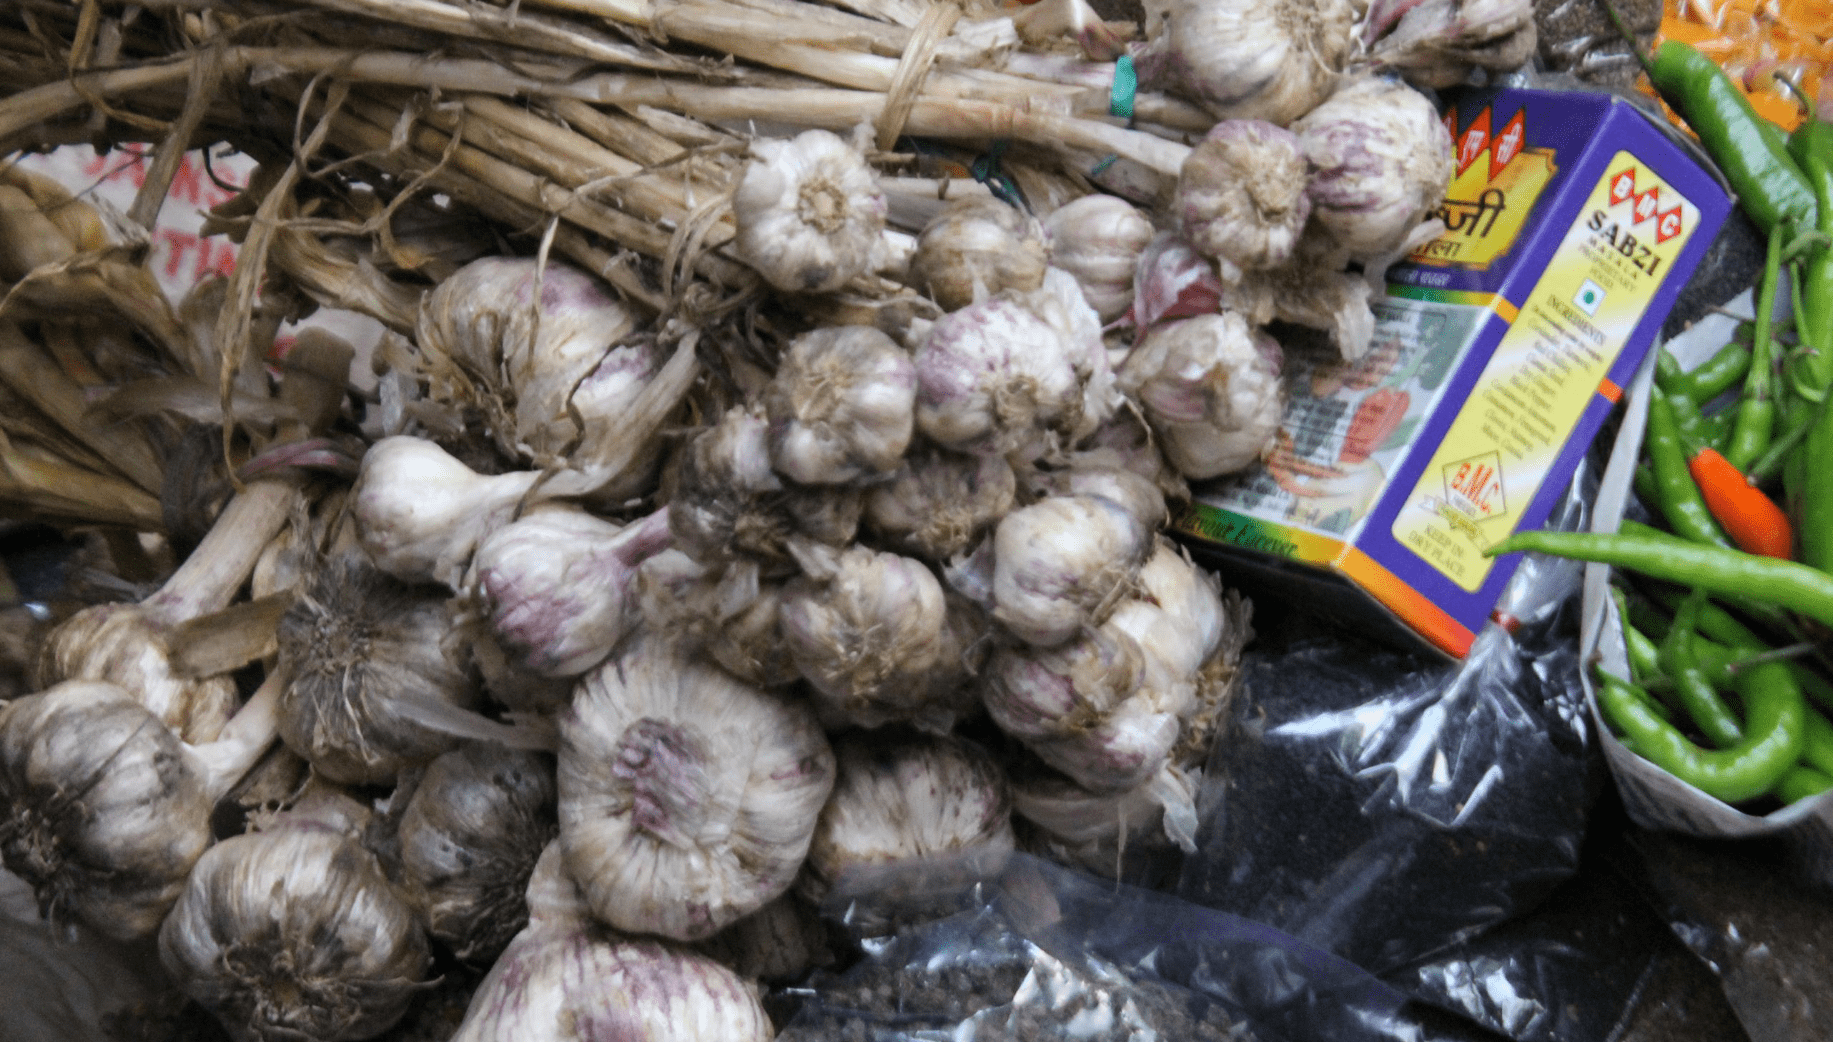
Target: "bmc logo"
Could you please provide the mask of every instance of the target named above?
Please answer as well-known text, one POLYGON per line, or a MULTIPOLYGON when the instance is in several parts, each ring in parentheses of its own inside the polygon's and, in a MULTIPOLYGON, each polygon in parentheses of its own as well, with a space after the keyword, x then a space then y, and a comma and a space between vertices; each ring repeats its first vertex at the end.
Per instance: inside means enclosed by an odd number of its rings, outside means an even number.
POLYGON ((1608 203, 1613 208, 1625 204, 1630 206, 1632 227, 1653 219, 1656 243, 1660 244, 1680 234, 1684 227, 1682 208, 1678 202, 1665 211, 1661 210, 1660 185, 1654 185, 1641 192, 1636 191, 1636 167, 1628 166, 1610 177, 1608 203))

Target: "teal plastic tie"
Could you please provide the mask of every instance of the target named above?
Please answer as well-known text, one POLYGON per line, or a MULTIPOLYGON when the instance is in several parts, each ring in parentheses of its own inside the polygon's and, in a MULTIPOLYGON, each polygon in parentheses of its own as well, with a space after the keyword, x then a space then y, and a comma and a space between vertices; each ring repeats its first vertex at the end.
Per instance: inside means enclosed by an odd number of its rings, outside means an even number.
POLYGON ((1138 86, 1137 75, 1131 55, 1123 55, 1116 60, 1110 96, 1110 114, 1126 120, 1130 123, 1134 120, 1134 104, 1138 86))

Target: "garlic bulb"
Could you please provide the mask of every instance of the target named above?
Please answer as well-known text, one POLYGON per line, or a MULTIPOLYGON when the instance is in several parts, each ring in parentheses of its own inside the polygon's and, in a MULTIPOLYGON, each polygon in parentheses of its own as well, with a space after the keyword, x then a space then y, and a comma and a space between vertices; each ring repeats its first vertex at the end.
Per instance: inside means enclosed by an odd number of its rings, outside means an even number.
POLYGON ((1045 454, 1058 439, 1074 440, 1093 430, 1113 411, 1117 400, 1097 317, 1068 273, 1051 269, 1039 290, 1027 293, 1009 291, 941 317, 915 353, 919 384, 916 421, 918 429, 934 442, 957 451, 1017 455, 1029 459, 1045 454))
POLYGON ((710 938, 695 945, 696 950, 720 962, 744 978, 792 985, 805 979, 810 970, 834 961, 826 925, 816 912, 792 891, 776 898, 757 911, 741 919, 710 938))
POLYGON ((524 892, 539 853, 557 833, 556 789, 552 756, 472 742, 433 759, 409 801, 397 830, 403 894, 422 916, 432 937, 448 945, 459 959, 476 964, 489 964, 528 921, 524 892))
POLYGON ((800 487, 786 485, 771 468, 767 417, 757 407, 734 406, 712 427, 700 432, 686 445, 677 459, 668 519, 675 546, 699 562, 720 562, 742 553, 771 560, 785 558, 787 538, 798 533, 835 545, 851 541, 863 507, 862 493, 852 488, 800 487))
POLYGON ((1441 90, 1464 82, 1475 68, 1507 73, 1520 68, 1534 56, 1537 38, 1533 0, 1378 0, 1369 7, 1364 40, 1369 58, 1379 67, 1394 70, 1419 87, 1441 90))
POLYGON ((786 891, 807 851, 817 815, 834 781, 834 759, 811 710, 762 692, 652 636, 584 678, 561 721, 558 769, 560 836, 567 866, 597 918, 620 929, 688 940, 704 938, 786 891))
POLYGON ((1155 482, 1145 475, 1132 470, 1106 464, 1079 453, 1071 466, 1062 470, 1034 470, 1027 477, 1027 490, 1033 498, 1080 495, 1100 497, 1122 507, 1134 518, 1149 529, 1155 530, 1167 521, 1169 513, 1164 494, 1155 482))
POLYGON ((632 1042, 767 1042, 775 1034, 754 986, 710 958, 675 944, 651 939, 619 937, 592 924, 583 896, 563 869, 559 843, 551 843, 541 854, 526 890, 530 919, 477 988, 454 1042, 573 1042, 584 1039, 614 1039, 632 1042))
POLYGON ((1017 479, 1011 466, 1002 455, 964 455, 924 443, 912 449, 890 479, 867 492, 864 504, 864 520, 870 528, 899 549, 934 562, 947 561, 962 553, 1014 506, 1017 479))
POLYGON ((739 256, 759 272, 773 287, 786 292, 826 292, 838 289, 856 276, 873 271, 880 263, 887 205, 872 171, 857 149, 829 131, 813 129, 787 140, 758 137, 751 144, 752 157, 732 198, 739 256))
POLYGON ((1215 258, 1224 282, 1238 282, 1243 271, 1270 268, 1290 258, 1312 206, 1306 191, 1307 166, 1298 138, 1291 132, 1265 121, 1236 119, 1218 122, 1190 153, 1181 166, 1173 208, 1182 234, 1205 255, 1215 258))
POLYGON ((797 668, 813 685, 824 723, 873 727, 893 720, 908 719, 923 709, 924 680, 936 663, 946 616, 942 585, 926 566, 916 560, 856 545, 841 551, 815 545, 794 548, 806 574, 787 584, 781 607, 781 632, 797 668))
POLYGON ((1313 172, 1307 189, 1313 221, 1326 239, 1345 259, 1370 262, 1396 252, 1419 223, 1429 217, 1443 199, 1453 172, 1452 141, 1434 105, 1422 94, 1402 84, 1367 76, 1343 83, 1326 101, 1291 126, 1313 172))
POLYGON ((1204 106, 1219 119, 1260 119, 1284 126, 1321 102, 1352 55, 1358 8, 1351 0, 1264 0, 1255 4, 1224 0, 1161 0, 1147 16, 1149 43, 1138 56, 1140 88, 1173 90, 1204 106))
POLYGON ((493 532, 480 543, 473 561, 473 583, 499 645, 520 668, 545 676, 561 677, 581 674, 612 652, 632 622, 631 586, 638 564, 666 548, 671 538, 667 508, 622 527, 573 508, 550 508, 535 511, 493 532))
POLYGON ((515 472, 493 476, 481 476, 428 440, 398 434, 376 442, 366 451, 350 503, 359 542, 379 569, 407 582, 437 581, 456 589, 480 539, 510 521, 541 477, 537 472, 515 472))
POLYGON ((1346 361, 1355 362, 1366 353, 1373 336, 1375 321, 1370 301, 1374 291, 1367 279, 1356 273, 1335 270, 1307 258, 1303 242, 1294 260, 1276 269, 1247 273, 1240 283, 1225 288, 1220 302, 1223 309, 1238 313, 1255 326, 1278 320, 1328 332, 1331 340, 1346 361))
POLYGON ((1101 496, 1054 496, 1012 512, 995 529, 991 591, 994 618, 1022 641, 1045 647, 1063 643, 1087 627, 1100 624, 1125 593, 1152 549, 1152 530, 1125 507, 1101 496))
POLYGON ((929 295, 945 311, 954 311, 1006 289, 1028 291, 1041 287, 1047 263, 1041 229, 1034 218, 993 197, 969 196, 950 203, 922 230, 910 266, 910 284, 929 295))
POLYGON ((179 988, 214 1014, 236 1042, 305 1037, 335 1042, 372 1038, 398 1021, 418 988, 430 962, 426 938, 410 907, 398 897, 375 858, 344 830, 311 816, 282 814, 268 830, 225 839, 203 854, 159 934, 160 961, 179 988))
POLYGON ((1140 785, 1114 793, 1094 793, 1055 772, 1041 769, 1013 771, 1010 780, 1014 815, 1028 827, 1020 831, 1025 844, 1054 859, 1072 864, 1109 878, 1120 878, 1128 851, 1143 849, 1148 852, 1168 847, 1167 839, 1186 850, 1193 850, 1197 824, 1195 803, 1201 771, 1163 770, 1140 785))
POLYGON ((789 683, 801 678, 779 629, 782 583, 762 580, 756 562, 735 561, 713 566, 703 565, 677 550, 668 550, 644 562, 637 572, 636 587, 640 615, 649 631, 667 634, 687 647, 698 649, 741 680, 762 688, 789 683))
POLYGON ((1118 375, 1121 388, 1140 404, 1170 462, 1188 479, 1204 479, 1238 471, 1257 461, 1271 446, 1283 414, 1284 401, 1277 342, 1232 311, 1176 321, 1156 327, 1130 355, 1118 375))
POLYGON ((1009 798, 1004 776, 992 758, 976 744, 951 736, 894 736, 876 734, 848 736, 837 741, 834 751, 839 767, 832 794, 823 808, 797 891, 817 904, 837 885, 847 885, 846 876, 912 859, 977 851, 1000 853, 1014 849, 1009 798))
POLYGON ((479 682, 449 638, 455 626, 456 606, 436 587, 405 585, 379 572, 359 557, 351 556, 327 564, 280 621, 279 632, 281 668, 295 678, 281 699, 280 734, 286 745, 328 779, 351 784, 391 784, 403 767, 429 760, 457 744, 457 739, 422 722, 427 715, 471 709, 479 700, 479 682))
POLYGON ((1053 211, 1042 224, 1048 246, 1048 263, 1074 276, 1086 300, 1104 324, 1114 322, 1127 312, 1133 301, 1133 278, 1139 255, 1155 233, 1149 215, 1118 197, 1091 193, 1053 211))
POLYGON ((896 467, 912 437, 917 376, 908 354, 885 334, 865 325, 814 330, 792 341, 762 399, 769 419, 770 457, 775 470, 802 484, 841 484, 886 473, 896 467))

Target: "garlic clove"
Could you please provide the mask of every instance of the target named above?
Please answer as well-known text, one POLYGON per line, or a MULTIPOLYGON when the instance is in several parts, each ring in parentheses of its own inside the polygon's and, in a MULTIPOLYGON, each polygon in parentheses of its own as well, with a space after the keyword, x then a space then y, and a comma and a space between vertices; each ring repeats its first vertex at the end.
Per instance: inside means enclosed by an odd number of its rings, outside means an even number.
POLYGON ((955 311, 1006 289, 1029 291, 1041 287, 1047 263, 1041 228, 1035 219, 1000 200, 988 197, 970 196, 951 202, 922 230, 910 265, 909 282, 947 311, 955 311))
POLYGON ((1152 548, 1152 530, 1123 506, 1101 496, 1053 496, 1014 511, 1001 521, 994 534, 993 615, 1007 630, 1029 644, 1046 647, 1066 642, 1087 627, 1100 624, 1126 592, 1152 548))
POLYGON ((1269 122, 1254 120, 1225 120, 1215 125, 1191 152, 1182 165, 1173 206, 1181 233, 1205 255, 1216 259, 1224 282, 1238 282, 1242 272, 1273 267, 1290 258, 1313 206, 1306 190, 1308 169, 1298 136, 1269 122))
POLYGON ((952 452, 924 443, 912 449, 890 479, 866 492, 863 515, 868 526, 899 549, 934 562, 945 562, 964 552, 1015 505, 1016 479, 1012 466, 1000 455, 975 456, 952 452))
POLYGON ((407 582, 438 581, 456 590, 478 542, 488 533, 508 523, 541 477, 535 472, 516 472, 488 477, 477 474, 432 442, 409 436, 391 436, 373 444, 365 455, 350 503, 359 542, 379 569, 407 582))
POLYGON ((1271 447, 1285 409, 1278 343, 1250 326, 1240 314, 1226 312, 1175 321, 1155 327, 1129 356, 1119 375, 1120 386, 1140 404, 1169 461, 1187 479, 1204 479, 1238 471, 1259 460, 1271 447))
POLYGON ((1084 296, 1104 324, 1114 322, 1126 313, 1133 303, 1133 278, 1139 256, 1155 232, 1149 216, 1119 197, 1091 193, 1053 211, 1043 222, 1049 264, 1074 276, 1084 296))
POLYGON ((82 609, 51 632, 41 647, 36 677, 45 686, 65 680, 107 681, 128 691, 184 741, 199 742, 213 740, 232 713, 237 701, 236 685, 230 676, 188 677, 178 675, 166 649, 166 628, 142 604, 101 604, 82 609))
POLYGON ((916 375, 908 354, 885 334, 864 325, 815 330, 792 341, 762 399, 770 422, 768 440, 774 469, 801 484, 841 484, 890 472, 903 456, 913 434, 916 375))
POLYGON ((751 157, 732 199, 739 255, 777 289, 788 292, 829 292, 878 267, 887 206, 873 173, 857 149, 829 131, 815 129, 786 140, 761 137, 752 141, 751 157))

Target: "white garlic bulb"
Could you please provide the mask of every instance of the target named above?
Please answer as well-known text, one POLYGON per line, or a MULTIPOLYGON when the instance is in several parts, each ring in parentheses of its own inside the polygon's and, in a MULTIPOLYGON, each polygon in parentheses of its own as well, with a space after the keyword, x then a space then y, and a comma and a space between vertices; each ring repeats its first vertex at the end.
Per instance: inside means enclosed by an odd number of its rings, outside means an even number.
POLYGON ((636 589, 640 615, 649 632, 662 633, 705 654, 741 680, 763 688, 798 681, 800 675, 779 630, 783 583, 763 580, 755 561, 740 560, 705 566, 677 550, 668 550, 645 561, 637 572, 636 589))
POLYGON ((1277 266, 1291 256, 1313 205, 1306 191, 1308 169, 1297 135, 1274 124, 1257 120, 1227 120, 1217 123, 1182 163, 1173 207, 1182 234, 1205 255, 1215 259, 1224 282, 1238 282, 1242 272, 1277 266))
POLYGON ((552 756, 472 741, 433 760, 412 795, 397 827, 402 893, 424 918, 430 936, 446 944, 459 959, 476 964, 490 964, 528 920, 524 893, 538 854, 557 833, 556 791, 552 756))
POLYGON ((1118 375, 1121 388, 1141 406, 1168 460, 1187 479, 1205 479, 1238 471, 1259 460, 1272 444, 1285 409, 1278 343, 1232 311, 1164 323, 1152 330, 1128 358, 1118 375))
POLYGON ((855 147, 829 131, 812 128, 788 140, 760 137, 751 142, 752 157, 732 198, 739 255, 777 289, 788 292, 825 292, 836 290, 855 277, 874 270, 881 261, 887 204, 870 167, 855 147))
POLYGON ((916 374, 908 354, 885 334, 866 325, 817 329, 795 339, 784 353, 778 371, 765 390, 763 401, 769 421, 769 443, 772 466, 791 480, 805 484, 832 485, 883 475, 896 467, 909 443, 913 432, 916 374))
POLYGON ((391 784, 403 767, 425 762, 458 744, 455 738, 422 722, 427 713, 471 710, 479 701, 479 681, 451 639, 458 609, 438 587, 403 585, 354 554, 328 563, 282 618, 279 631, 281 669, 294 678, 281 699, 280 734, 286 745, 330 780, 353 784, 391 784))
POLYGON ((1062 470, 1033 470, 1027 476, 1027 491, 1033 500, 1052 496, 1096 496, 1120 506, 1147 528, 1155 530, 1167 521, 1169 514, 1164 493, 1150 477, 1133 470, 1110 464, 1102 458, 1079 453, 1072 457, 1072 465, 1062 470))
POLYGON ((480 539, 510 521, 540 479, 536 472, 514 472, 493 476, 479 475, 429 440, 397 434, 374 443, 365 453, 350 504, 359 542, 379 569, 408 582, 438 581, 456 589, 480 539))
POLYGON ((1152 550, 1152 529, 1122 505, 1101 496, 1053 496, 1014 511, 1001 521, 994 534, 991 591, 994 618, 1019 639, 1042 648, 1062 643, 1089 627, 1100 624, 1125 593, 1152 550))
POLYGON ((479 545, 473 560, 471 581, 499 645, 518 667, 544 676, 561 677, 581 674, 610 654, 629 628, 634 613, 630 589, 639 563, 666 548, 671 540, 667 508, 622 527, 576 509, 552 507, 532 512, 490 534, 479 545))
POLYGON ((1014 848, 1007 782, 995 761, 977 745, 955 736, 925 735, 854 734, 836 741, 838 776, 819 821, 797 891, 818 904, 835 886, 849 886, 849 877, 909 860, 978 851, 996 855, 1014 848))
POLYGON ((863 509, 863 493, 856 488, 787 485, 771 467, 768 419, 760 407, 733 406, 714 426, 700 432, 686 445, 677 460, 674 473, 674 492, 669 504, 669 523, 675 546, 699 562, 722 562, 741 554, 780 560, 786 557, 788 538, 798 534, 837 545, 851 541, 863 509))
POLYGON ((1154 6, 1146 22, 1151 41, 1138 57, 1140 89, 1173 89, 1205 107, 1219 119, 1262 119, 1284 126, 1317 105, 1327 94, 1352 55, 1358 8, 1351 0, 1267 0, 1257 3, 1238 3, 1227 0, 1166 0, 1154 6))
POLYGON ((1520 68, 1535 56, 1537 37, 1533 0, 1379 0, 1369 5, 1365 34, 1367 56, 1376 66, 1398 72, 1415 85, 1430 89, 1442 89, 1463 83, 1475 68, 1507 73, 1520 68))
POLYGON ((477 988, 454 1042, 574 1042, 581 1039, 615 1039, 633 1042, 767 1042, 775 1034, 754 986, 711 958, 677 945, 652 939, 622 937, 592 924, 584 898, 564 869, 558 841, 543 850, 526 889, 530 919, 477 988))
POLYGON ((1042 235, 1037 220, 996 198, 972 195, 950 203, 922 230, 909 270, 911 284, 931 297, 945 311, 954 311, 1006 289, 1029 291, 1041 287, 1047 263, 1042 235))
POLYGON ((281 814, 268 830, 225 839, 200 857, 181 896, 159 932, 160 961, 179 988, 214 1014, 236 1042, 308 1037, 333 1042, 371 1038, 400 1020, 430 963, 426 938, 411 908, 396 894, 376 858, 351 835, 318 815, 281 814))
POLYGON ((946 619, 942 585, 924 564, 913 559, 856 545, 839 552, 821 545, 795 546, 805 574, 787 584, 781 607, 781 633, 794 661, 815 689, 822 718, 831 725, 877 726, 893 720, 906 720, 923 710, 924 680, 936 664, 946 619))
POLYGON ((1009 291, 943 316, 935 322, 915 355, 919 384, 916 421, 918 429, 935 443, 958 451, 1040 457, 1058 440, 1072 441, 1094 430, 1118 403, 1098 318, 1069 273, 1051 269, 1039 290, 1027 293, 1009 291))
POLYGON ((558 768, 560 839, 568 868, 597 918, 620 929, 693 941, 710 935, 784 892, 795 876, 834 778, 834 757, 811 710, 764 692, 651 637, 583 678, 571 708, 561 718, 558 768))
POLYGON ((1011 786, 1014 815, 1028 827, 1021 832, 1027 845, 1049 857, 1110 878, 1119 878, 1129 851, 1166 849, 1169 842, 1192 851, 1197 824, 1195 802, 1201 771, 1164 770, 1136 787, 1113 793, 1094 793, 1056 772, 1040 769, 1012 771, 1011 786))
POLYGON ((167 652, 166 632, 170 629, 140 603, 96 604, 83 609, 52 631, 41 647, 36 679, 41 687, 74 679, 108 681, 132 693, 183 740, 196 742, 213 740, 233 711, 237 696, 234 678, 224 675, 196 678, 177 675, 167 652))
POLYGON ((964 552, 1015 505, 1016 475, 1003 455, 965 455, 924 443, 910 450, 899 469, 888 480, 867 491, 863 517, 869 527, 897 548, 934 562, 945 562, 964 552))
POLYGON ((1044 221, 1049 265, 1070 273, 1103 323, 1112 323, 1125 314, 1133 302, 1133 277, 1140 253, 1156 232, 1147 214, 1118 197, 1099 193, 1083 196, 1052 212, 1044 221))

